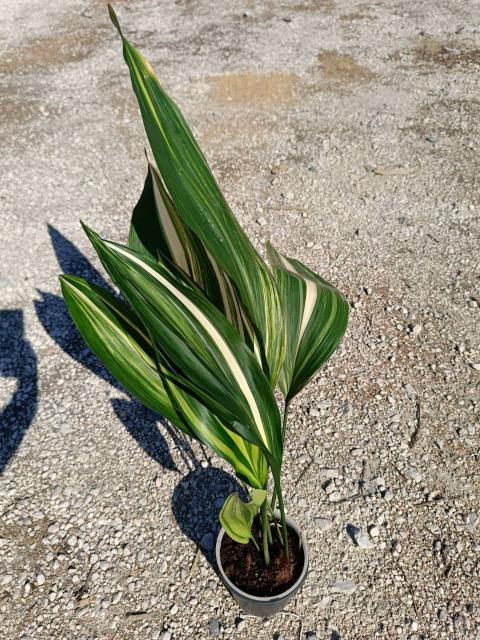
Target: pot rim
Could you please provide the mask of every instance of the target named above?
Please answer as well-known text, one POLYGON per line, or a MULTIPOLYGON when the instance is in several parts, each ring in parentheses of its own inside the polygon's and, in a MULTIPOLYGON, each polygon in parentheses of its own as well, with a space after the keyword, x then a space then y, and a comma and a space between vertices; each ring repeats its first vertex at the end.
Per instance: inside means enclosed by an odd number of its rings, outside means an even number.
MULTIPOLYGON (((286 524, 292 528, 296 532, 299 537, 302 548, 304 552, 304 563, 301 574, 292 586, 287 590, 273 596, 256 596, 244 591, 238 587, 226 576, 221 563, 220 553, 222 540, 226 532, 222 526, 217 536, 215 551, 217 565, 223 580, 230 590, 232 590, 243 597, 261 603, 266 603, 286 598, 296 590, 304 582, 309 566, 309 555, 308 546, 304 535, 297 523, 287 516, 286 519, 286 524)), ((278 510, 275 510, 275 515, 279 516, 278 510)))

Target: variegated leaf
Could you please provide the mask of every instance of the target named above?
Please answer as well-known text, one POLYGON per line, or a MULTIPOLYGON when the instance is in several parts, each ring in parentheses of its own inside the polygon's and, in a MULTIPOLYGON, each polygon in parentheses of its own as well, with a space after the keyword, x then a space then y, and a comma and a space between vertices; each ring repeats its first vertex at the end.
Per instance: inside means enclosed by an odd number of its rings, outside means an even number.
POLYGON ((177 385, 181 384, 234 431, 265 451, 270 465, 280 470, 282 454, 282 445, 279 412, 268 382, 252 352, 247 347, 235 329, 198 288, 192 286, 180 271, 175 272, 163 263, 158 263, 123 246, 101 240, 92 230, 85 229, 103 264, 116 284, 138 314, 168 365, 168 378, 177 385))
POLYGON ((146 255, 157 261, 168 260, 183 270, 190 279, 198 285, 209 299, 227 318, 237 329, 242 337, 253 350, 256 345, 256 338, 233 285, 228 277, 205 248, 199 239, 182 221, 176 210, 175 205, 168 193, 159 174, 153 165, 149 164, 147 176, 141 196, 133 212, 127 246, 133 250, 146 255))
POLYGON ((267 496, 267 490, 255 490, 251 492, 251 500, 248 502, 243 502, 237 492, 230 494, 227 498, 220 512, 219 517, 221 524, 230 538, 241 544, 247 544, 252 537, 251 531, 254 519, 260 508, 265 501, 267 496))
POLYGON ((348 305, 341 293, 332 285, 298 261, 282 255, 276 251, 269 245, 268 250, 285 312, 287 338, 286 343, 286 354, 279 382, 283 395, 290 401, 311 379, 322 365, 328 360, 339 344, 347 327, 349 311, 348 305))
POLYGON ((71 276, 61 276, 62 292, 70 313, 79 331, 87 344, 113 375, 136 397, 144 404, 164 417, 187 434, 201 441, 233 466, 237 475, 251 487, 260 488, 265 486, 268 475, 267 463, 260 450, 230 430, 214 415, 196 399, 170 382, 166 384, 155 360, 154 349, 144 328, 135 314, 123 303, 106 291, 80 278, 71 276))
POLYGON ((262 354, 262 362, 273 389, 277 382, 284 356, 285 338, 282 312, 275 284, 267 267, 237 222, 224 198, 192 133, 178 108, 162 89, 150 65, 122 34, 116 17, 110 6, 110 15, 122 38, 124 58, 129 68, 133 87, 138 100, 146 131, 158 169, 179 215, 184 223, 196 234, 220 268, 228 275, 235 287, 255 331, 262 354))

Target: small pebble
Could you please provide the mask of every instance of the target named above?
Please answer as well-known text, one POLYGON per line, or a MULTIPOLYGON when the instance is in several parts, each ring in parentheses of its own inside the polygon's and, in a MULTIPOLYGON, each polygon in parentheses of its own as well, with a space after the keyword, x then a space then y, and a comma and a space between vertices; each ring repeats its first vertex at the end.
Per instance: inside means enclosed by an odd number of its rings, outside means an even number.
POLYGON ((218 637, 220 634, 220 622, 215 618, 211 618, 209 622, 209 635, 212 637, 218 637))
POLYGON ((329 589, 334 593, 349 595, 355 592, 357 586, 350 580, 337 580, 329 585, 329 589))
POLYGON ((474 512, 471 512, 466 518, 466 528, 472 533, 480 521, 480 518, 478 514, 474 512))
POLYGON ((410 478, 416 482, 420 482, 422 479, 422 475, 415 467, 411 467, 406 471, 406 475, 410 478))
POLYGON ((322 478, 330 479, 334 479, 339 478, 340 474, 339 470, 335 468, 323 467, 318 470, 318 475, 322 478))
POLYGON ((330 502, 337 502, 337 501, 341 500, 342 496, 340 492, 338 491, 333 491, 333 492, 329 494, 328 498, 330 502))
POLYGON ((447 614, 445 610, 443 609, 439 609, 437 615, 439 621, 444 622, 447 618, 447 614))
POLYGON ((366 550, 373 548, 375 544, 372 540, 367 532, 362 529, 355 527, 351 525, 348 525, 347 528, 348 535, 351 537, 359 548, 366 550))
POLYGON ((282 173, 286 173, 289 169, 289 164, 286 162, 281 162, 273 167, 272 166, 271 173, 273 175, 277 175, 282 173))
POLYGON ((201 547, 206 550, 209 551, 213 550, 213 549, 215 545, 215 539, 213 534, 209 532, 209 533, 204 534, 201 539, 200 542, 201 547))
POLYGON ((332 528, 333 524, 333 522, 331 519, 318 516, 314 518, 314 522, 317 527, 322 531, 327 531, 332 528))
POLYGON ((422 329, 422 325, 418 324, 414 325, 409 324, 411 325, 408 325, 408 331, 411 337, 415 338, 416 337, 421 333, 422 329))

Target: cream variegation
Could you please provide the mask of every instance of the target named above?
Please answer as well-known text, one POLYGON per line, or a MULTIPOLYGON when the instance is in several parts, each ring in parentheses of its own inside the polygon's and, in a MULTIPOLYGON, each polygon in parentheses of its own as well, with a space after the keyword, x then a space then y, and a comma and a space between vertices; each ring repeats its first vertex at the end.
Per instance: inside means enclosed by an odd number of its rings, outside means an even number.
POLYGON ((239 392, 244 396, 252 414, 254 422, 264 444, 268 448, 268 441, 258 406, 249 383, 228 342, 213 323, 202 310, 189 299, 180 289, 155 269, 139 257, 114 243, 106 242, 106 246, 141 268, 170 292, 193 316, 208 334, 222 356, 231 372, 238 386, 239 392))
POLYGON ((338 346, 348 322, 348 305, 337 290, 303 264, 268 248, 272 265, 269 269, 236 221, 208 167, 204 157, 180 111, 159 84, 150 65, 124 37, 112 8, 110 14, 122 37, 123 50, 156 165, 150 162, 142 193, 133 211, 127 245, 105 240, 83 225, 102 263, 123 296, 122 300, 74 275, 61 277, 63 295, 75 324, 90 348, 128 391, 189 436, 201 442, 231 464, 251 499, 245 504, 237 493, 228 498, 219 516, 228 534, 239 542, 257 544, 252 537, 252 521, 259 515, 261 545, 265 562, 269 562, 269 549, 273 542, 271 524, 277 521, 273 507, 276 498, 280 506, 281 540, 288 555, 288 542, 281 479, 287 410, 291 400, 315 374, 338 346), (285 397, 283 424, 274 394, 277 381, 285 397), (273 478, 274 494, 270 503, 266 500, 269 476, 273 478))
POLYGON ((329 358, 340 343, 348 324, 348 305, 341 293, 334 287, 297 260, 281 255, 269 244, 268 251, 277 284, 284 304, 287 333, 286 355, 280 378, 280 385, 287 403, 305 386, 329 358))
POLYGON ((101 359, 109 371, 135 396, 145 405, 166 418, 186 434, 199 440, 212 449, 234 467, 237 475, 251 486, 257 488, 265 486, 268 470, 266 461, 260 450, 230 430, 204 406, 181 388, 171 385, 160 376, 155 358, 154 349, 147 332, 139 320, 126 305, 104 290, 80 278, 72 276, 61 276, 61 283, 63 295, 76 326, 92 351, 101 359))
POLYGON ((203 154, 179 109, 160 86, 151 66, 119 31, 122 37, 124 57, 130 71, 132 85, 138 101, 148 139, 161 177, 176 207, 176 211, 184 224, 192 230, 219 266, 235 285, 238 294, 253 326, 261 349, 266 374, 274 388, 278 379, 284 355, 285 338, 282 312, 277 290, 271 274, 233 215, 210 170, 203 154))

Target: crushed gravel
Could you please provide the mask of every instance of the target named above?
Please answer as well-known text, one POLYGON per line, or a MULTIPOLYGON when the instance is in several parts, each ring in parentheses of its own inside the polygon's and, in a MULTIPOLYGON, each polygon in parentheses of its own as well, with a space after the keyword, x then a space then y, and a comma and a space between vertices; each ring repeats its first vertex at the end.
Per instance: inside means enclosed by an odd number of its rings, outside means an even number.
POLYGON ((282 251, 300 259, 344 290, 351 307, 351 324, 342 346, 325 369, 292 404, 284 471, 287 510, 307 533, 312 568, 303 589, 285 614, 264 621, 244 616, 226 592, 211 564, 219 508, 237 484, 226 464, 189 442, 123 392, 77 337, 59 295, 58 272, 80 274, 102 284, 104 276, 77 221, 81 217, 103 236, 124 241, 130 212, 140 192, 145 171, 143 131, 117 37, 102 2, 68 0, 3 0, 0 4, 0 98, 2 253, 0 267, 0 601, 1 637, 18 640, 244 638, 254 639, 476 639, 480 633, 479 318, 479 49, 478 9, 474 3, 334 0, 269 2, 121 0, 115 5, 126 32, 146 54, 191 123, 236 214, 260 251, 268 238, 282 251))

